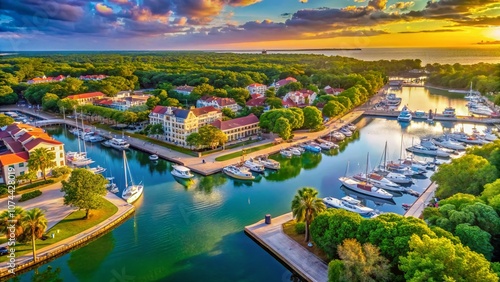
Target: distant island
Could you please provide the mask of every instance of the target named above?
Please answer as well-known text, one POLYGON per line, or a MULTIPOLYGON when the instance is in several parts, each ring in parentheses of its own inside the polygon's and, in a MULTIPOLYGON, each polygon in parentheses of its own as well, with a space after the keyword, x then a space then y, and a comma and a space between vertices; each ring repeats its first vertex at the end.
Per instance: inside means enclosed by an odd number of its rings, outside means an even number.
POLYGON ((359 48, 307 48, 305 49, 268 49, 264 51, 268 51, 275 52, 290 51, 360 51, 363 49, 359 48))
POLYGON ((489 45, 500 44, 500 40, 497 40, 493 41, 482 41, 477 43, 477 44, 482 45, 489 45))

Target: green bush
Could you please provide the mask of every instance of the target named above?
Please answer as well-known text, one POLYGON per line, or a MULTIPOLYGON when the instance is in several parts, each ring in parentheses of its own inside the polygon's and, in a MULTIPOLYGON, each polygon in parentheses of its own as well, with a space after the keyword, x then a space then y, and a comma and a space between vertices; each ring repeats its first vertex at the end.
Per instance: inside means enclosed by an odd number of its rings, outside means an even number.
POLYGON ((23 202, 37 197, 43 194, 42 193, 40 190, 35 190, 21 195, 19 202, 23 202))
POLYGON ((52 174, 51 172, 52 177, 57 178, 71 173, 71 168, 70 168, 66 166, 61 166, 63 167, 57 167, 52 169, 52 174))
POLYGON ((7 194, 8 190, 9 189, 5 186, 0 186, 0 196, 6 194, 7 194))
POLYGON ((295 225, 295 230, 297 234, 305 234, 305 223, 303 222, 297 222, 295 225))
POLYGON ((54 180, 50 179, 47 180, 38 182, 30 184, 20 187, 17 188, 16 191, 20 191, 29 189, 44 185, 49 184, 55 183, 54 182, 54 180))

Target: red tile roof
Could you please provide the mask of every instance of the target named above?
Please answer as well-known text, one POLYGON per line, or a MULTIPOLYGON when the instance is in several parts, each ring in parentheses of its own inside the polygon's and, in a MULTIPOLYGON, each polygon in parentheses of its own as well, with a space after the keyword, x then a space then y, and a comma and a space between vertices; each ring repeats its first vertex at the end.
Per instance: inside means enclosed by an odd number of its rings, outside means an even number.
POLYGON ((251 107, 262 106, 266 103, 265 102, 266 98, 265 97, 261 97, 259 98, 255 98, 250 100, 246 102, 246 105, 251 107))
POLYGON ((167 107, 163 106, 156 105, 158 106, 155 106, 151 112, 155 114, 165 114, 167 111, 167 107))
POLYGON ((229 120, 225 121, 218 120, 211 124, 214 126, 222 130, 222 131, 250 125, 259 123, 259 120, 253 113, 249 115, 248 116, 229 120))
POLYGON ((292 82, 296 82, 298 81, 294 78, 292 77, 288 77, 286 78, 278 81, 274 84, 278 87, 281 87, 288 84, 292 82))
POLYGON ((197 116, 198 116, 209 113, 210 112, 221 112, 221 111, 217 109, 212 106, 206 106, 208 107, 203 107, 199 108, 191 109, 191 113, 192 112, 197 116))
POLYGON ((2 139, 6 145, 10 148, 13 153, 16 153, 24 151, 22 144, 19 142, 18 142, 11 137, 7 137, 2 139))
POLYGON ((255 94, 251 94, 251 98, 253 99, 257 98, 264 97, 264 95, 257 93, 253 93, 255 94))
POLYGON ((76 99, 94 98, 101 97, 105 97, 106 95, 101 92, 93 92, 89 93, 85 93, 73 95, 68 96, 67 98, 75 100, 76 99))
POLYGON ((254 83, 247 86, 250 87, 261 87, 266 85, 258 83, 254 83))
POLYGON ((213 96, 203 96, 200 100, 204 101, 208 103, 213 103, 211 102, 216 101, 217 104, 222 107, 236 104, 235 100, 231 98, 224 98, 213 96))
POLYGON ((6 131, 1 131, 0 134, 0 139, 7 138, 5 137, 10 137, 10 134, 6 131))
POLYGON ((98 99, 100 100, 96 100, 94 103, 94 104, 99 105, 112 105, 113 101, 109 99, 98 99))
POLYGON ((19 153, 13 153, 2 155, 0 155, 0 164, 3 166, 1 167, 6 166, 14 164, 23 163, 28 161, 29 157, 29 156, 28 152, 21 152, 19 153))
POLYGON ((28 142, 29 143, 24 144, 24 148, 28 151, 29 151, 38 146, 39 144, 46 143, 54 145, 60 145, 64 144, 60 142, 55 140, 49 139, 38 138, 33 140, 28 142))

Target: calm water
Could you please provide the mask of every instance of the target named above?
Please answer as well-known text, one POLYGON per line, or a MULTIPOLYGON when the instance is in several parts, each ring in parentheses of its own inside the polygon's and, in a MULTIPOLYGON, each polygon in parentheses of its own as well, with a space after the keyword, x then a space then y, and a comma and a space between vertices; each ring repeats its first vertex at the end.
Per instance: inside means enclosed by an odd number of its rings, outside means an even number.
MULTIPOLYGON (((144 195, 136 204, 137 210, 134 216, 107 235, 88 245, 51 262, 52 267, 60 267, 65 281, 279 281, 289 281, 291 273, 275 259, 244 234, 243 227, 262 219, 267 212, 275 216, 289 212, 291 200, 299 187, 308 186, 317 188, 321 197, 330 196, 340 197, 345 195, 337 178, 345 174, 347 162, 350 162, 349 174, 366 170, 366 158, 369 151, 371 167, 378 164, 382 155, 384 143, 388 142, 388 159, 399 158, 402 133, 404 146, 409 146, 413 140, 431 133, 436 134, 462 125, 416 122, 403 126, 395 120, 364 118, 357 123, 362 129, 350 140, 342 143, 340 150, 319 154, 308 154, 290 159, 283 159, 279 156, 273 156, 283 164, 279 172, 267 172, 252 182, 236 181, 219 174, 207 177, 197 176, 193 182, 178 183, 170 174, 171 164, 163 160, 153 165, 146 154, 132 150, 127 154, 135 182, 143 181, 145 185, 144 195), (121 280, 124 274, 129 276, 128 280, 121 280)), ((98 164, 108 168, 107 176, 115 176, 117 185, 122 189, 124 184, 121 152, 94 144, 87 147, 88 153, 98 164)), ((423 104, 413 107, 411 99, 407 100, 411 108, 446 107, 449 99, 445 97, 437 99, 422 88, 404 89, 402 95, 420 95, 423 104), (437 100, 441 105, 433 105, 437 100)), ((394 202, 366 199, 365 204, 381 211, 403 213, 401 203, 412 203, 416 198, 409 195, 394 197, 394 202)), ((76 138, 63 129, 54 129, 49 132, 66 144, 67 150, 77 150, 76 138)), ((422 192, 430 183, 428 177, 414 180, 413 189, 422 192)), ((464 125, 466 131, 471 129, 473 125, 464 125)), ((28 281, 29 275, 24 275, 23 280, 28 281)))
MULTIPOLYGON (((315 51, 284 51, 278 52, 268 51, 268 54, 319 54, 329 56, 336 56, 351 57, 357 59, 368 61, 387 60, 416 59, 420 59, 423 65, 436 63, 445 64, 453 64, 458 63, 463 64, 490 63, 500 63, 500 46, 475 46, 467 48, 362 48, 362 50, 315 51)), ((260 51, 253 51, 247 53, 260 53, 260 51)))

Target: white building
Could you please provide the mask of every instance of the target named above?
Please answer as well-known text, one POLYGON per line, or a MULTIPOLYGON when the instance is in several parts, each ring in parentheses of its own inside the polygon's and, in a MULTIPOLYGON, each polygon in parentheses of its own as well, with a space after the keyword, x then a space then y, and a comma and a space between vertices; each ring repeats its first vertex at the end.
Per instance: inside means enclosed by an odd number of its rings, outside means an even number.
POLYGON ((186 95, 190 95, 194 88, 194 87, 186 85, 182 86, 180 86, 175 88, 175 91, 181 94, 186 95))
POLYGON ((239 111, 241 108, 235 101, 234 99, 230 98, 224 98, 212 96, 203 96, 201 99, 197 100, 196 107, 199 108, 210 106, 212 106, 217 109, 221 110, 224 108, 228 108, 235 112, 239 111))
POLYGON ((257 83, 254 83, 249 85, 245 88, 251 93, 249 94, 260 94, 263 96, 264 96, 267 89, 268 89, 266 85, 261 84, 257 83))
POLYGON ((305 89, 301 89, 303 90, 289 92, 284 96, 283 101, 286 102, 292 102, 288 105, 294 105, 298 107, 301 107, 308 106, 312 105, 317 96, 317 93, 313 91, 305 89))

